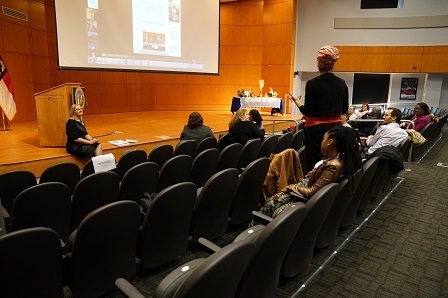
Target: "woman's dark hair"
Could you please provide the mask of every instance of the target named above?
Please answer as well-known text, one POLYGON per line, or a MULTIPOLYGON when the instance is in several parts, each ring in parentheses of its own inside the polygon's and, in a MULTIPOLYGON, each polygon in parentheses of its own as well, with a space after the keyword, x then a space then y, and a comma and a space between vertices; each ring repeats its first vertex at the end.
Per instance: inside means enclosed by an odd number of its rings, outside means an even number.
MULTIPOLYGON (((370 107, 368 103, 362 104, 364 107, 364 104, 367 108, 367 111, 371 110, 370 109, 370 107)), ((362 110, 362 107, 361 108, 362 110)))
POLYGON ((425 115, 429 115, 430 113, 429 107, 426 103, 422 102, 416 104, 423 110, 424 114, 425 115))
POLYGON ((328 132, 328 136, 335 140, 335 146, 338 151, 343 162, 343 177, 347 178, 351 176, 358 170, 362 167, 362 162, 361 158, 360 147, 359 147, 361 143, 359 135, 356 131, 349 127, 339 126, 331 128, 328 132))
POLYGON ((254 109, 253 109, 249 111, 249 115, 250 115, 252 119, 258 127, 261 127, 262 121, 263 120, 258 110, 254 109))
POLYGON ((195 128, 203 125, 203 119, 201 115, 197 112, 192 112, 189 116, 188 122, 188 126, 191 128, 195 128))

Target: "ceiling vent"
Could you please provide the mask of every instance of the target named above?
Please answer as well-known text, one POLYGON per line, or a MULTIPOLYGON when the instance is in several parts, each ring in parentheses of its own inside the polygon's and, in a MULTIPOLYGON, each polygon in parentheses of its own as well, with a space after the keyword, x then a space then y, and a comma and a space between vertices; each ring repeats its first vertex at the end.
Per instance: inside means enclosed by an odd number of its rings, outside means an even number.
POLYGON ((2 11, 4 15, 19 19, 24 21, 28 21, 28 17, 27 14, 24 13, 4 6, 2 6, 2 11))

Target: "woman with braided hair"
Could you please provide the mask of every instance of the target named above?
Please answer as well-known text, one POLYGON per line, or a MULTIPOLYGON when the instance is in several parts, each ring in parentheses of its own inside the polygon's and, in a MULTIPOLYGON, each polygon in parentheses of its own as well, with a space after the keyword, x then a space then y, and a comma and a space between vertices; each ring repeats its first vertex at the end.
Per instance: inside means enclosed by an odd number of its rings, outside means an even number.
POLYGON ((326 185, 331 183, 338 182, 345 178, 351 177, 354 173, 362 167, 361 157, 359 147, 360 141, 359 136, 353 129, 339 125, 326 132, 321 143, 321 152, 325 157, 315 165, 313 170, 307 173, 304 180, 299 183, 286 186, 281 192, 271 197, 259 211, 269 216, 276 216, 285 208, 287 204, 296 201, 306 201, 312 197, 317 191, 326 185))

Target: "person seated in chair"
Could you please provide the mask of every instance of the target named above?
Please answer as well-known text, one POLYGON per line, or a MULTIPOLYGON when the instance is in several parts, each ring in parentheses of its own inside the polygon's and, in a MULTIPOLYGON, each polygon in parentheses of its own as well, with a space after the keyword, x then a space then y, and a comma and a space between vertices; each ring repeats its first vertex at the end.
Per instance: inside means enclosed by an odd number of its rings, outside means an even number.
POLYGON ((287 205, 296 201, 307 201, 320 189, 326 185, 331 183, 338 182, 345 178, 352 176, 362 165, 361 157, 358 145, 360 141, 358 135, 353 129, 339 125, 332 128, 325 133, 324 138, 321 144, 321 152, 325 157, 315 165, 313 170, 307 173, 304 180, 299 183, 286 186, 281 192, 268 199, 266 204, 259 211, 271 217, 277 216, 287 205))
MULTIPOLYGON (((358 122, 356 127, 361 135, 367 136, 371 134, 373 130, 378 123, 373 121, 371 122, 358 122)), ((365 114, 360 118, 362 119, 381 119, 382 117, 381 109, 378 107, 374 107, 371 112, 369 112, 365 114)))
POLYGON ((229 124, 229 143, 231 144, 235 143, 239 143, 244 146, 246 142, 252 139, 259 139, 262 141, 264 138, 264 134, 256 124, 251 121, 249 121, 249 117, 246 109, 239 109, 235 114, 233 118, 229 124))
MULTIPOLYGON (((411 120, 414 124, 413 129, 418 132, 419 132, 429 123, 430 119, 430 114, 429 107, 426 103, 420 102, 421 103, 417 103, 414 109, 414 114, 411 120)), ((405 127, 409 129, 412 127, 410 124, 406 125, 406 123, 402 123, 401 122, 400 127, 405 127)))
POLYGON ((384 120, 383 125, 379 127, 374 135, 369 135, 365 144, 369 147, 367 153, 369 155, 379 148, 390 145, 395 147, 403 141, 408 135, 406 131, 400 128, 399 123, 401 119, 402 115, 401 111, 396 108, 388 108, 384 116, 384 120))
POLYGON ((199 112, 193 112, 189 115, 188 124, 184 126, 183 130, 180 136, 180 140, 193 140, 197 143, 208 137, 214 137, 212 130, 207 126, 203 125, 203 118, 199 112))
POLYGON ((249 120, 251 121, 259 127, 259 129, 264 129, 263 124, 262 126, 262 121, 263 119, 258 110, 254 109, 253 109, 249 111, 249 120))

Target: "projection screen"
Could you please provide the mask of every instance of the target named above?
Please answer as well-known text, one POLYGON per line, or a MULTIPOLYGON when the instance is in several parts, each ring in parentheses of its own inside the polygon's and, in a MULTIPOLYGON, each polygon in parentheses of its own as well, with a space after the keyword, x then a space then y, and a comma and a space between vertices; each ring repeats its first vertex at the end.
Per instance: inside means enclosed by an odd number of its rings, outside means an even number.
POLYGON ((155 71, 218 74, 219 58, 219 0, 63 0, 55 0, 58 53, 58 68, 63 69, 73 69, 86 68, 91 69, 155 71))

